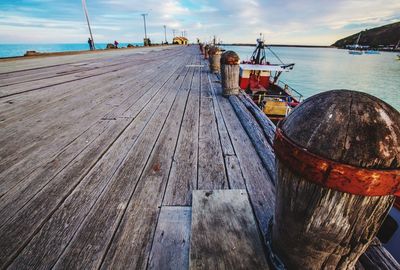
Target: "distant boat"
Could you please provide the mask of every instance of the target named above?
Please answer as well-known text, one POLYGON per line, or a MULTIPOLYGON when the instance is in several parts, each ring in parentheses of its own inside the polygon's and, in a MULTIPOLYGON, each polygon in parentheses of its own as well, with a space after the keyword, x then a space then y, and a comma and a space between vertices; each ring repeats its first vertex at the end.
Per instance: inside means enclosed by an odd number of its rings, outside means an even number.
POLYGON ((349 50, 348 53, 354 55, 362 55, 363 53, 363 51, 359 50, 349 50))
POLYGON ((367 50, 363 53, 368 54, 380 54, 380 52, 376 50, 367 50))
POLYGON ((360 39, 361 33, 362 32, 360 32, 356 42, 355 44, 349 46, 350 50, 348 52, 349 54, 354 55, 362 55, 363 53, 362 48, 363 47, 358 44, 360 39))

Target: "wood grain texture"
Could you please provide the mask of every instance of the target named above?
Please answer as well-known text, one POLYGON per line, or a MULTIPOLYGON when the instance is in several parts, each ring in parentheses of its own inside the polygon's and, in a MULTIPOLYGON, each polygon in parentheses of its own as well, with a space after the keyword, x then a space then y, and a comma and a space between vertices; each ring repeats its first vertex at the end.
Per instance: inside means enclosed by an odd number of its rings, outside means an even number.
MULTIPOLYGON (((273 230, 273 247, 290 268, 303 267, 310 269, 330 268, 335 269, 353 269, 359 258, 366 250, 377 234, 395 199, 390 193, 382 196, 364 196, 351 194, 351 189, 356 185, 357 175, 337 179, 350 192, 343 192, 328 188, 324 181, 319 184, 313 183, 313 175, 304 176, 280 159, 277 163, 277 173, 278 183, 275 216, 273 230), (291 245, 286 245, 287 241, 291 241, 291 245)), ((399 168, 400 152, 398 141, 400 134, 400 113, 382 101, 365 93, 347 90, 334 90, 324 92, 309 98, 282 121, 282 132, 297 145, 318 156, 332 160, 337 163, 355 166, 362 168, 387 170, 399 168)), ((364 190, 377 188, 384 184, 370 172, 374 185, 364 190)))
POLYGON ((203 70, 201 74, 201 86, 200 109, 199 143, 198 180, 198 189, 220 189, 229 188, 224 162, 221 142, 219 136, 213 101, 213 94, 210 87, 207 75, 207 70, 203 70))
MULTIPOLYGON (((101 263, 102 255, 107 249, 107 239, 111 239, 115 228, 119 223, 118 219, 124 213, 127 201, 138 177, 148 158, 164 121, 175 99, 177 92, 170 90, 158 107, 159 114, 155 114, 156 103, 151 105, 148 111, 147 119, 136 118, 131 124, 129 132, 124 132, 117 142, 118 147, 114 147, 102 158, 74 191, 57 210, 34 238, 30 242, 27 248, 13 262, 10 267, 17 269, 26 265, 33 267, 40 265, 45 260, 45 265, 54 265, 60 259, 56 267, 98 267, 101 263), (75 234, 80 225, 86 218, 86 222, 82 226, 80 233, 75 234), (68 223, 68 227, 60 231, 60 225, 66 222, 68 223), (66 255, 61 256, 64 250, 71 241, 70 248, 66 249, 66 255), (91 244, 91 249, 86 248, 86 244, 91 244), (132 173, 133 180, 128 176, 132 173), (43 249, 44 245, 50 248, 43 249), (92 211, 90 216, 88 211, 92 211), (34 250, 34 255, 30 254, 34 250)), ((178 83, 183 80, 173 81, 178 83)), ((172 83, 171 89, 175 89, 172 83)))
MULTIPOLYGON (((81 94, 72 100, 62 100, 58 105, 56 104, 52 107, 48 106, 46 114, 30 120, 29 124, 25 125, 20 123, 22 127, 10 133, 11 138, 17 134, 21 133, 24 135, 6 141, 2 150, 5 156, 0 163, 0 170, 4 168, 0 174, 0 178, 2 181, 0 185, 0 194, 4 194, 26 176, 41 165, 45 164, 72 141, 79 137, 82 130, 86 129, 89 122, 100 120, 101 116, 103 112, 113 108, 114 105, 110 105, 109 99, 115 101, 120 100, 120 96, 115 93, 129 93, 134 84, 132 83, 135 78, 128 81, 124 81, 122 86, 114 87, 104 95, 102 99, 97 102, 90 96, 84 96, 87 94, 81 94), (74 107, 69 106, 62 110, 65 104, 74 104, 74 107), (61 112, 54 117, 50 116, 55 114, 53 109, 61 112), (88 106, 82 106, 86 103, 92 104, 92 101, 95 104, 88 106), (41 119, 50 119, 47 121, 41 121, 41 119), (31 122, 38 124, 35 126, 31 122), (20 169, 15 171, 15 167, 20 169), (13 150, 17 147, 18 151, 13 150)), ((142 107, 142 103, 148 102, 150 96, 154 94, 155 90, 147 87, 143 87, 134 92, 136 101, 140 101, 139 106, 135 106, 136 111, 142 107)), ((99 95, 99 92, 113 86, 114 81, 111 81, 98 88, 96 95, 99 95)), ((137 111, 131 114, 133 117, 137 111)), ((7 131, 13 130, 8 127, 7 131)))
POLYGON ((253 208, 263 234, 267 233, 268 222, 273 215, 275 206, 275 188, 272 181, 257 152, 247 133, 243 127, 231 104, 228 99, 222 96, 222 90, 221 85, 217 83, 213 83, 212 85, 228 131, 238 159, 239 164, 244 180, 245 185, 253 208))
POLYGON ((199 122, 200 112, 199 114, 200 98, 200 70, 198 67, 192 80, 192 88, 189 94, 188 101, 183 119, 176 150, 174 156, 165 196, 163 201, 163 205, 191 205, 191 191, 197 189, 198 163, 198 154, 199 122))
MULTIPOLYGON (((109 122, 100 120, 98 124, 92 126, 64 149, 56 157, 47 159, 42 157, 44 165, 35 166, 37 169, 27 177, 20 182, 12 189, 0 199, 0 213, 2 213, 4 218, 1 220, 4 222, 12 215, 14 211, 22 207, 28 199, 32 198, 36 193, 39 190, 62 169, 69 164, 76 155, 90 145, 91 137, 99 135, 107 122, 109 122)), ((145 88, 142 90, 149 90, 145 93, 152 93, 152 96, 144 95, 139 99, 140 103, 135 108, 136 111, 131 114, 132 117, 136 117, 141 111, 151 100, 156 104, 158 99, 152 97, 161 89, 160 86, 157 90, 145 88)), ((68 136, 64 135, 67 139, 72 140, 68 136)), ((44 141, 44 146, 49 146, 44 141)), ((53 143, 50 147, 54 147, 53 143)), ((114 130, 115 133, 118 130, 114 130)), ((17 171, 19 172, 23 169, 17 171)))
POLYGON ((218 101, 218 96, 213 86, 221 84, 218 78, 215 74, 209 74, 208 79, 212 93, 213 103, 215 114, 217 121, 217 125, 220 139, 225 162, 225 166, 229 183, 229 187, 233 189, 245 189, 245 183, 238 159, 228 130, 226 125, 225 120, 222 114, 220 105, 218 101))
MULTIPOLYGON (((38 230, 49 217, 49 215, 53 215, 51 221, 39 232, 38 237, 34 238, 29 246, 27 253, 19 257, 13 264, 17 267, 23 267, 28 259, 30 267, 52 264, 57 257, 57 252, 61 251, 66 242, 55 241, 54 237, 61 239, 67 239, 74 233, 74 229, 81 221, 85 215, 85 211, 91 210, 91 204, 107 182, 109 178, 124 156, 126 151, 130 149, 129 145, 135 142, 143 127, 151 116, 155 114, 160 103, 165 95, 169 91, 165 91, 154 100, 139 117, 132 119, 110 120, 110 123, 124 122, 125 127, 129 121, 133 121, 130 129, 126 129, 117 143, 113 143, 110 154, 106 153, 100 161, 95 158, 96 165, 79 159, 71 166, 67 167, 66 173, 61 173, 51 185, 47 185, 41 194, 25 207, 24 211, 20 211, 17 216, 8 222, 3 228, 7 228, 2 236, 3 240, 8 239, 13 242, 6 241, 0 241, 7 247, 2 249, 3 255, 14 257, 27 242, 31 240, 32 234, 38 230), (63 204, 63 211, 53 212, 58 208, 65 198, 76 186, 81 181, 83 176, 91 169, 90 177, 86 177, 83 186, 74 191, 72 198, 63 204), (65 222, 69 222, 70 226, 61 231, 59 225, 65 222), (30 248, 37 251, 34 256, 30 256, 30 248), (48 240, 51 244, 47 250, 42 247, 47 245, 48 240), (17 222, 20 218, 25 220, 25 222, 17 222), (38 211, 31 212, 31 207, 38 211), (69 180, 72 185, 67 185, 69 180), (15 224, 21 224, 16 227, 15 224), (53 234, 56 230, 58 233, 53 234)), ((114 141, 116 136, 120 134, 118 130, 112 128, 110 131, 113 136, 106 136, 107 140, 114 141)), ((99 141, 98 144, 100 148, 107 150, 110 144, 99 141)), ((97 147, 89 148, 87 159, 93 157, 89 154, 97 147)), ((7 257, 1 257, 8 261, 7 257)), ((141 106, 146 106, 146 104, 141 104, 141 106)))
POLYGON ((149 263, 147 269, 186 270, 189 266, 189 252, 190 244, 191 222, 191 207, 163 206, 161 209, 154 237, 152 248, 150 254, 149 263))
POLYGON ((209 191, 201 190, 193 191, 192 222, 192 228, 190 252, 190 269, 269 269, 265 255, 260 234, 245 190, 215 190, 209 191))
POLYGON ((241 93, 238 97, 240 99, 247 109, 253 116, 263 131, 268 142, 272 147, 273 143, 275 134, 275 125, 265 114, 253 101, 246 93, 242 92, 241 93))
POLYGON ((159 136, 136 187, 123 217, 101 265, 101 269, 124 269, 128 268, 137 269, 142 269, 146 267, 151 249, 151 243, 155 230, 160 209, 172 163, 172 158, 174 154, 182 120, 190 90, 194 69, 189 67, 188 76, 178 80, 175 89, 177 96, 172 106, 167 119, 159 136))
POLYGON ((270 178, 273 179, 273 183, 277 182, 276 181, 275 176, 275 158, 274 151, 272 147, 269 143, 260 126, 255 119, 237 96, 230 96, 229 100, 231 104, 248 135, 254 145, 254 147, 262 161, 269 174, 270 178))
POLYGON ((323 188, 298 176, 277 161, 278 185, 277 189, 276 206, 273 229, 273 247, 275 251, 289 268, 303 267, 307 269, 353 269, 360 255, 364 253, 375 236, 394 201, 394 196, 372 197, 365 197, 323 188))

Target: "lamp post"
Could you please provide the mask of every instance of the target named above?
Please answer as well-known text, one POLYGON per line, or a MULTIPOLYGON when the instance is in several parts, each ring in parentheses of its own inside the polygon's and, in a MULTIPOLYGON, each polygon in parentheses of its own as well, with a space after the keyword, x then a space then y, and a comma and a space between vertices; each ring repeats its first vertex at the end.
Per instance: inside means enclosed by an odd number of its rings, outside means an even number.
POLYGON ((143 15, 144 27, 145 39, 147 39, 147 35, 146 22, 146 16, 149 14, 141 14, 142 17, 143 15))
POLYGON ((167 43, 166 30, 166 25, 163 25, 164 29, 165 43, 167 43))
POLYGON ((91 29, 89 21, 89 18, 86 4, 86 0, 82 0, 82 4, 85 15, 87 22, 89 31, 93 46, 94 51, 95 49, 95 45, 91 29))
POLYGON ((143 16, 144 26, 144 35, 145 33, 144 42, 144 46, 145 46, 149 45, 149 41, 147 37, 147 33, 146 22, 146 16, 149 15, 144 13, 140 15, 143 16))

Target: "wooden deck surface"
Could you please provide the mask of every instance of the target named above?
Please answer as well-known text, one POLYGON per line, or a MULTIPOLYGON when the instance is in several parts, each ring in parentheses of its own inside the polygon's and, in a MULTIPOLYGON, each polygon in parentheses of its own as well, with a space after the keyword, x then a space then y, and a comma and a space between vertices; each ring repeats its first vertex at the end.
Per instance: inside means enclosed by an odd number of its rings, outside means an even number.
POLYGON ((187 211, 192 202, 191 191, 199 189, 246 189, 260 228, 266 228, 274 205, 274 187, 265 160, 261 160, 229 100, 221 96, 221 88, 215 76, 210 74, 197 46, 146 49, 90 55, 83 55, 0 62, 0 268, 21 269, 51 268, 86 269, 157 269, 167 261, 173 265, 188 264, 188 232, 187 211), (162 254, 165 243, 169 252, 178 256, 168 261, 162 254), (168 236, 169 241, 163 241, 164 234, 168 236))

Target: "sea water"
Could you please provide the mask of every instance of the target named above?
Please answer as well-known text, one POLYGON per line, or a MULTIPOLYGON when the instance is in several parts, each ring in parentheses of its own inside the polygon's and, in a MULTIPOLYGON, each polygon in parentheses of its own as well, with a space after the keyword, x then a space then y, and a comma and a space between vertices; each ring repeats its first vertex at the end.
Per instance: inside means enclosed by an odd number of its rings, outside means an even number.
MULTIPOLYGON (((81 51, 90 49, 88 43, 73 43, 69 44, 0 44, 0 57, 8 57, 23 56, 27 51, 48 52, 54 52, 77 51, 81 51)), ((108 43, 96 43, 95 45, 96 49, 105 49, 108 43)), ((125 47, 129 44, 143 46, 143 43, 119 43, 118 47, 125 47)))
MULTIPOLYGON (((400 62, 397 58, 395 53, 387 52, 381 52, 380 54, 360 55, 351 55, 345 50, 330 48, 309 48, 287 47, 271 47, 272 51, 285 63, 295 63, 293 70, 283 73, 280 78, 291 87, 303 94, 305 98, 324 91, 335 89, 347 89, 365 92, 381 99, 388 103, 400 112, 400 62)), ((255 47, 239 46, 225 46, 224 49, 236 51, 242 60, 249 60, 255 47)), ((274 63, 280 63, 278 59, 274 57, 273 53, 267 49, 267 57, 269 62, 274 63)))

